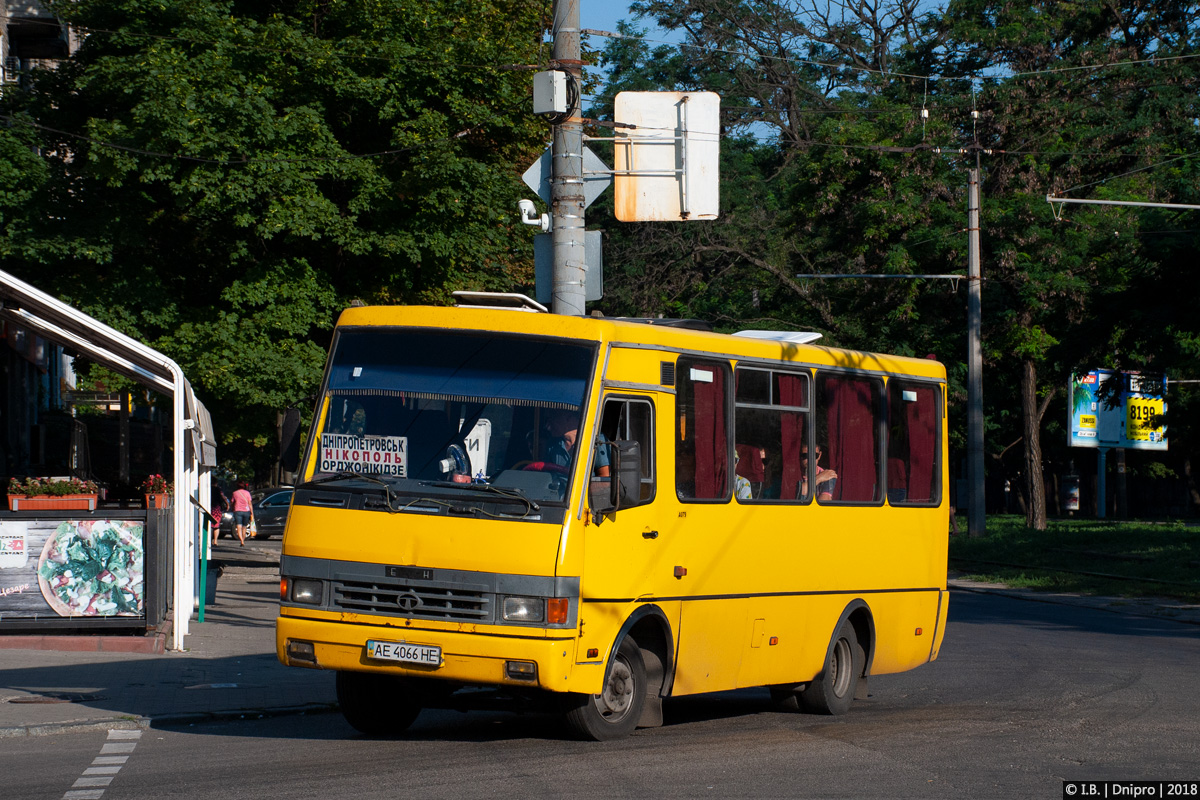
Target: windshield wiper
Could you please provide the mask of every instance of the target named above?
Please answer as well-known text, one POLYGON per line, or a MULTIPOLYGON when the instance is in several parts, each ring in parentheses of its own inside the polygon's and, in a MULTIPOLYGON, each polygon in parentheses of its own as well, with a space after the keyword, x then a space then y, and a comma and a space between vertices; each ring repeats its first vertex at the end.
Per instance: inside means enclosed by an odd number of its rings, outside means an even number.
POLYGON ((502 489, 486 483, 457 483, 449 481, 420 481, 424 485, 442 488, 450 488, 495 494, 506 499, 524 503, 529 511, 540 511, 540 505, 527 497, 517 488, 502 489))
POLYGON ((381 476, 374 474, 367 474, 349 471, 341 471, 309 480, 299 486, 303 488, 339 480, 348 480, 355 479, 382 486, 387 492, 390 499, 394 495, 392 485, 385 477, 389 478, 394 476, 381 476))

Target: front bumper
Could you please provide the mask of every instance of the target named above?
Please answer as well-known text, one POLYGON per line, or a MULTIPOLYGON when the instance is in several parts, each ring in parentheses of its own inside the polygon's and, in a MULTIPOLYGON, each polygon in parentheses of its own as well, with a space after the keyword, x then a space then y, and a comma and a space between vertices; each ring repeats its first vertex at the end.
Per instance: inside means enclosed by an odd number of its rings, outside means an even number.
POLYGON ((576 664, 574 630, 569 630, 565 638, 528 638, 515 635, 471 633, 320 620, 281 615, 277 618, 276 635, 277 656, 284 665, 323 669, 374 672, 451 681, 474 685, 534 687, 555 692, 578 691, 597 691, 603 676, 603 665, 576 664), (368 639, 438 646, 443 650, 441 667, 424 667, 366 658, 366 643, 368 639), (534 662, 538 667, 532 679, 510 677, 506 669, 507 661, 534 662), (312 643, 315 663, 290 657, 288 653, 288 640, 312 643))

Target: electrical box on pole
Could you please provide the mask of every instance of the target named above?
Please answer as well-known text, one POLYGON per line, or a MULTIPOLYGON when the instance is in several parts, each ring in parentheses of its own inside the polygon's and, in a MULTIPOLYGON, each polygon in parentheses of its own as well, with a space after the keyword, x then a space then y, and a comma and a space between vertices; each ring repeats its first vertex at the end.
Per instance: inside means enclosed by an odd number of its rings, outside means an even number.
POLYGON ((570 109, 568 94, 568 76, 566 72, 555 70, 534 73, 533 80, 533 113, 537 115, 557 115, 567 113, 570 109))

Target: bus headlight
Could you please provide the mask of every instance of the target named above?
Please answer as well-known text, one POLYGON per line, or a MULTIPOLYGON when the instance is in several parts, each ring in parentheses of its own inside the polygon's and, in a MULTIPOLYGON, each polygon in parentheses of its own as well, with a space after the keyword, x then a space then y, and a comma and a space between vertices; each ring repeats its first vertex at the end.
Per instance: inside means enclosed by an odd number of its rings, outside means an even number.
POLYGON ((520 597, 505 597, 503 605, 503 620, 508 621, 513 621, 533 623, 541 622, 544 618, 544 610, 545 604, 543 598, 520 597))
POLYGON ((291 579, 291 601, 297 603, 320 605, 322 598, 323 582, 319 580, 305 579, 291 579))

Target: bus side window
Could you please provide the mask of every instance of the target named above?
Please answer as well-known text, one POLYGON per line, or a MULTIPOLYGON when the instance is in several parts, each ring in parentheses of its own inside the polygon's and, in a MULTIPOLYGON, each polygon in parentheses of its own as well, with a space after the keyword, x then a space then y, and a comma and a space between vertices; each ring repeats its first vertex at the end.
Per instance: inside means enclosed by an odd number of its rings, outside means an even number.
MULTIPOLYGON (((645 503, 653 499, 655 493, 653 404, 647 400, 626 398, 608 398, 605 402, 599 432, 598 441, 634 441, 640 444, 640 502, 645 503)), ((602 447, 594 457, 593 468, 593 477, 603 475, 600 468, 603 461, 611 459, 612 448, 602 447)))
POLYGON ((940 425, 939 391, 936 385, 893 379, 888 384, 889 396, 887 494, 889 503, 896 505, 930 504, 940 502, 940 450, 938 438, 940 425))
POLYGON ((730 381, 728 364, 682 357, 676 367, 676 488, 678 497, 683 500, 728 500, 733 481, 729 453, 727 392, 730 381))
POLYGON ((804 453, 807 433, 809 376, 803 373, 769 370, 753 366, 739 366, 735 372, 735 412, 734 429, 737 497, 740 502, 802 502, 808 500, 804 453))
POLYGON ((838 476, 830 493, 832 502, 877 502, 881 500, 883 483, 880 468, 880 422, 882 418, 881 382, 872 377, 824 373, 818 376, 816 428, 816 447, 822 451, 822 459, 817 465, 819 478, 821 468, 832 470, 838 476))

